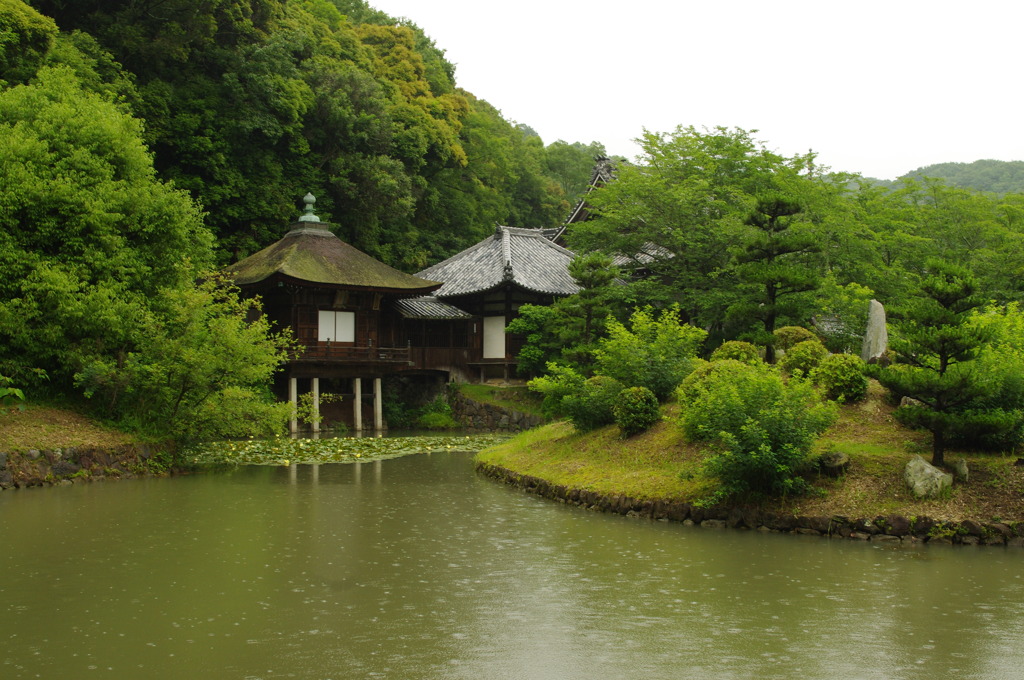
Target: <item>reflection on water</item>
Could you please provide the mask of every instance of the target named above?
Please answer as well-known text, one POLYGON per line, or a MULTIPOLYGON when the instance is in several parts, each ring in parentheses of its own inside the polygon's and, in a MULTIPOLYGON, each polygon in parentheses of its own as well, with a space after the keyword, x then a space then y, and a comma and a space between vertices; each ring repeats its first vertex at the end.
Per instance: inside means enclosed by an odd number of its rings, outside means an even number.
POLYGON ((409 678, 1012 678, 1024 662, 1021 550, 938 546, 902 548, 816 538, 714 530, 590 513, 529 496, 474 475, 467 454, 431 454, 363 464, 248 468, 227 474, 0 493, 0 677, 409 678))

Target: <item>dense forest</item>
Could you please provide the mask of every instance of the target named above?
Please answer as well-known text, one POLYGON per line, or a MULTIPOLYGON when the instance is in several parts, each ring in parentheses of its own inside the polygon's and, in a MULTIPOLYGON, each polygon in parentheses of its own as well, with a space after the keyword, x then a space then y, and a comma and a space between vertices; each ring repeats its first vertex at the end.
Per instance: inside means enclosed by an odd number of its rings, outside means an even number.
POLYGON ((507 122, 493 106, 456 87, 454 67, 417 26, 391 18, 360 0, 260 0, 68 2, 64 0, 30 1, 41 17, 14 0, 5 0, 7 21, 22 37, 5 43, 4 79, 10 85, 32 81, 39 66, 71 68, 82 88, 102 95, 142 124, 141 138, 153 155, 158 177, 188 191, 206 213, 204 224, 215 235, 219 261, 237 259, 275 240, 296 212, 297 197, 313 191, 320 214, 338 224, 340 237, 390 264, 414 270, 473 243, 499 223, 515 226, 553 226, 561 220, 587 178, 600 145, 556 141, 547 147, 528 127, 507 122))
POLYGON ((360 0, 125 0, 106 2, 0 0, 0 170, 0 271, 0 388, 85 395, 100 414, 143 430, 210 435, 260 430, 276 415, 265 385, 289 342, 259 324, 245 325, 247 306, 207 273, 275 241, 299 214, 299 200, 307 191, 316 195, 318 214, 334 223, 340 237, 394 266, 413 272, 471 244, 501 225, 557 226, 586 185, 601 144, 557 141, 547 145, 527 126, 507 121, 495 107, 456 87, 453 66, 419 28, 376 11, 360 0))
MULTIPOLYGON (((250 306, 209 273, 276 240, 298 213, 298 201, 308 190, 317 196, 317 211, 346 241, 400 269, 414 272, 477 241, 499 224, 528 227, 555 227, 585 189, 600 142, 545 142, 527 125, 506 120, 495 107, 458 87, 454 67, 420 27, 377 11, 362 0, 0 0, 0 269, 0 389, 5 384, 88 398, 97 412, 140 430, 206 436, 263 432, 280 414, 265 388, 289 341, 261 323, 245 323, 250 306)), ((708 331, 705 352, 735 338, 759 343, 771 359, 775 329, 789 324, 814 327, 834 351, 850 348, 871 297, 884 301, 895 319, 935 273, 937 257, 970 273, 979 299, 1006 307, 1024 294, 1024 197, 1013 183, 1018 164, 950 164, 922 169, 888 185, 817 165, 813 154, 782 158, 744 130, 679 128, 668 133, 645 132, 636 164, 618 163, 616 180, 587 196, 593 218, 569 231, 569 245, 583 255, 572 272, 587 290, 547 309, 526 309, 516 329, 529 337, 521 365, 541 372, 553 360, 587 371, 594 363, 593 343, 642 306, 676 310, 679 320, 708 331)))
POLYGON ((903 175, 896 180, 880 180, 872 178, 871 181, 880 186, 893 187, 904 179, 922 180, 930 178, 940 180, 948 185, 982 192, 999 193, 1024 193, 1024 161, 1004 161, 985 159, 969 163, 955 162, 933 164, 916 169, 903 175))
POLYGON ((1024 193, 1024 161, 977 160, 971 163, 944 163, 929 165, 908 173, 904 177, 913 179, 934 178, 945 181, 949 185, 986 192, 1001 193, 1024 193))

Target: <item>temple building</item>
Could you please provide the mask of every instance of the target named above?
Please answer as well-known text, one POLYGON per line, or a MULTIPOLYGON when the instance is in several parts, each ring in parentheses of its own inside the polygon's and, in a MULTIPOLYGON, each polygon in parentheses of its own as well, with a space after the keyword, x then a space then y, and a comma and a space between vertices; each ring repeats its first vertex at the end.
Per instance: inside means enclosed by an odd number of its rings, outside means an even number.
MULTIPOLYGON (((498 227, 491 237, 415 275, 400 272, 340 240, 314 213, 315 198, 307 193, 305 212, 279 241, 225 269, 245 296, 261 296, 264 312, 279 329, 290 329, 298 345, 275 385, 275 393, 297 405, 301 394, 310 394, 314 416, 321 414, 320 393, 342 394, 352 411, 333 414, 359 431, 371 418, 374 430, 384 429, 382 381, 390 377, 418 375, 440 381, 507 380, 513 375, 521 340, 504 332, 522 304, 544 304, 579 291, 567 268, 574 254, 547 239, 542 230, 498 227), (364 395, 372 384, 372 402, 364 395)), ((298 430, 295 417, 290 429, 298 430)), ((315 416, 312 429, 319 430, 315 416)))
POLYGON ((490 378, 501 378, 507 381, 513 373, 522 338, 506 334, 505 329, 523 304, 550 305, 555 299, 579 292, 579 287, 569 273, 568 267, 574 256, 572 252, 550 241, 541 229, 529 229, 498 226, 492 236, 441 262, 418 273, 420 277, 444 282, 430 298, 465 311, 474 317, 472 352, 464 368, 471 370, 473 375, 461 376, 465 381, 477 376, 481 382, 490 378))
POLYGON ((410 347, 405 336, 404 317, 393 308, 395 300, 425 295, 443 284, 400 272, 362 252, 335 236, 313 212, 314 196, 307 194, 305 212, 279 241, 225 269, 244 295, 262 297, 264 313, 281 329, 290 329, 299 347, 286 366, 275 390, 296 404, 301 381, 309 390, 318 411, 321 381, 331 381, 331 392, 351 395, 353 401, 352 426, 361 431, 364 419, 363 380, 373 383, 373 428, 383 429, 381 378, 410 367, 410 347))

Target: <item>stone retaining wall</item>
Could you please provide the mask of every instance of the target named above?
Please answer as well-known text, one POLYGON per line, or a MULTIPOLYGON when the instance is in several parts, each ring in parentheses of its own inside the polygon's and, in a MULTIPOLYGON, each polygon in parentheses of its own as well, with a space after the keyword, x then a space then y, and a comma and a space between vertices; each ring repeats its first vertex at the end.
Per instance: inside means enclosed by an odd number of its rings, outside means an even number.
POLYGON ((885 543, 921 543, 977 545, 1004 545, 1024 547, 1024 522, 1011 524, 985 523, 968 520, 960 522, 944 522, 925 517, 904 517, 895 515, 853 519, 840 516, 794 516, 741 507, 696 507, 684 502, 644 501, 624 496, 609 496, 590 491, 552 484, 548 481, 484 463, 477 463, 477 471, 487 476, 546 498, 592 510, 653 519, 674 521, 714 528, 741 528, 774 533, 792 533, 836 537, 885 543))
POLYGON ((71 447, 21 452, 0 453, 0 490, 6 489, 59 484, 66 485, 82 482, 167 474, 170 470, 171 445, 153 446, 139 444, 110 447, 71 447))
POLYGON ((511 410, 507 410, 500 407, 472 400, 459 393, 453 392, 449 397, 453 418, 465 427, 472 430, 487 431, 508 431, 512 432, 524 430, 541 425, 544 421, 540 417, 527 413, 511 410))

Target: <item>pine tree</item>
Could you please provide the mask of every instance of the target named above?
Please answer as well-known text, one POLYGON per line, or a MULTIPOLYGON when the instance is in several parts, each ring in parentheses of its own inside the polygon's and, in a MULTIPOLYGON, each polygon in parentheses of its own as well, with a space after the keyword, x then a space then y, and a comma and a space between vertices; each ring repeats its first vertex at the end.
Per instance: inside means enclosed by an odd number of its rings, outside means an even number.
POLYGON ((755 229, 736 257, 738 279, 750 287, 745 299, 731 306, 730 313, 734 318, 758 319, 762 325, 762 330, 757 339, 766 344, 766 362, 774 362, 773 332, 779 318, 795 311, 791 296, 816 289, 820 279, 815 268, 806 261, 806 255, 820 251, 812 233, 800 228, 792 229, 802 210, 799 202, 780 195, 762 195, 746 223, 755 229))
POLYGON ((909 397, 920 403, 899 407, 897 417, 905 424, 929 430, 933 436, 933 466, 943 466, 947 436, 984 392, 984 377, 972 369, 972 361, 988 338, 988 332, 970 321, 970 312, 983 303, 976 295, 978 285, 974 276, 966 269, 948 262, 933 259, 927 262, 928 275, 921 285, 922 296, 912 301, 904 312, 904 318, 896 327, 896 338, 891 345, 898 357, 898 364, 874 370, 875 377, 898 397, 909 397))

